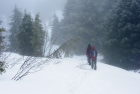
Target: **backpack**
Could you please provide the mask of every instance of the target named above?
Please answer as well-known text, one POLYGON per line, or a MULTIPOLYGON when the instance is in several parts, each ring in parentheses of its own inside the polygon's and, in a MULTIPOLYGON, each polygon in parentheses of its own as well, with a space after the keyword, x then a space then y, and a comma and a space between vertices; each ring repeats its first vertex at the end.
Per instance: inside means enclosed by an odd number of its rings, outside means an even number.
POLYGON ((97 50, 96 52, 95 48, 92 47, 90 52, 90 56, 93 60, 94 59, 97 57, 97 50))

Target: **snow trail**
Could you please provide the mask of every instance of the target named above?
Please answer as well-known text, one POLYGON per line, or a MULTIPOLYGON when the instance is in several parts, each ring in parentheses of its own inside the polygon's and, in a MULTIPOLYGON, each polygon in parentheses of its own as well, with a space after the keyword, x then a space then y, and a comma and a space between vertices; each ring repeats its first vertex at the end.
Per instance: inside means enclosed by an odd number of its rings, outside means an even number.
POLYGON ((11 69, 7 70, 7 72, 1 76, 0 81, 0 91, 4 94, 140 94, 140 83, 139 78, 140 80, 140 74, 135 73, 131 71, 128 71, 112 66, 101 63, 100 60, 101 57, 98 58, 97 66, 97 70, 93 70, 88 64, 87 61, 86 56, 75 56, 72 58, 56 59, 45 67, 40 71, 33 74, 30 74, 25 77, 21 80, 16 82, 17 81, 11 81, 11 76, 15 74, 17 71, 18 65, 17 65, 11 69))

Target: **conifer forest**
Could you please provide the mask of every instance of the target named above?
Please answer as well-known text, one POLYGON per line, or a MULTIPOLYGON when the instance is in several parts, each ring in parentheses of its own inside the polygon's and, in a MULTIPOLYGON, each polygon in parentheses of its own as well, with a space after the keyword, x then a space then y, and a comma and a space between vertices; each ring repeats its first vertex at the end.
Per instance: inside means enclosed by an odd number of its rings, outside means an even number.
MULTIPOLYGON (((94 45, 100 55, 104 57, 103 61, 107 64, 119 67, 127 70, 134 69, 140 65, 140 0, 67 0, 67 1, 62 11, 63 18, 60 20, 56 12, 53 13, 53 17, 48 26, 51 26, 51 45, 60 45, 61 50, 65 51, 66 54, 70 52, 77 55, 85 55, 87 46, 89 44, 94 45)), ((20 9, 20 6, 14 5, 12 10, 13 10, 9 20, 8 20, 10 28, 8 29, 5 27, 0 27, 0 52, 7 51, 17 53, 21 55, 40 57, 44 57, 44 45, 48 43, 45 42, 50 42, 45 40, 50 36, 46 36, 48 31, 45 26, 43 22, 44 22, 41 18, 42 14, 39 11, 34 14, 30 13, 28 9, 20 9), (8 45, 3 45, 4 36, 1 34, 4 32, 8 32, 10 33, 8 37, 9 43, 8 45)), ((4 64, 0 63, 0 68, 0 72, 5 71, 1 67, 4 64)), ((1 18, 0 20, 0 25, 4 22, 1 18)), ((56 51, 60 52, 59 49, 54 52, 56 56, 56 51)), ((57 56, 59 59, 58 53, 57 56)), ((68 56, 70 55, 65 55, 68 56)))

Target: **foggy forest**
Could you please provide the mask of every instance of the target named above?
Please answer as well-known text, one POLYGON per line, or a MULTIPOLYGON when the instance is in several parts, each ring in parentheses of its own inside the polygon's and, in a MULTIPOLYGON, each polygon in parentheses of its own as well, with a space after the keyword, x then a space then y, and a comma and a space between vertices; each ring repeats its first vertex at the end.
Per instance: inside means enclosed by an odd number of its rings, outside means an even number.
POLYGON ((3 94, 140 94, 140 47, 140 0, 0 0, 0 93, 3 94))
MULTIPOLYGON (((62 53, 65 53, 64 57, 72 57, 72 55, 85 55, 85 51, 88 44, 94 45, 100 55, 104 57, 103 59, 104 63, 125 69, 126 70, 134 70, 140 67, 140 0, 21 0, 12 0, 8 1, 4 0, 0 0, 0 51, 1 57, 3 52, 17 53, 24 56, 38 57, 53 58, 62 58, 62 53), (59 47, 56 49, 51 49, 55 46, 59 47)), ((0 71, 2 72, 7 69, 3 66, 5 66, 5 62, 0 61, 0 71)))

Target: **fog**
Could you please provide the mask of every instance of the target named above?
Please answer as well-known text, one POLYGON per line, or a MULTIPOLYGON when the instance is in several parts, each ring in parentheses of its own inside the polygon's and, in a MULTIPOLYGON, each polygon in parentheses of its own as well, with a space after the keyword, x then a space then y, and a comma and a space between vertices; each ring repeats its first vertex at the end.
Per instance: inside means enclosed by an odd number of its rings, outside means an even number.
POLYGON ((14 10, 14 8, 16 4, 18 8, 20 8, 23 13, 26 8, 27 13, 28 12, 29 12, 33 15, 34 15, 39 12, 40 14, 41 19, 44 23, 45 22, 51 19, 53 14, 56 13, 58 13, 56 14, 60 17, 58 18, 62 18, 62 11, 64 7, 67 0, 0 0, 0 19, 2 19, 4 25, 6 25, 9 21, 10 17, 12 14, 13 8, 14 10))

